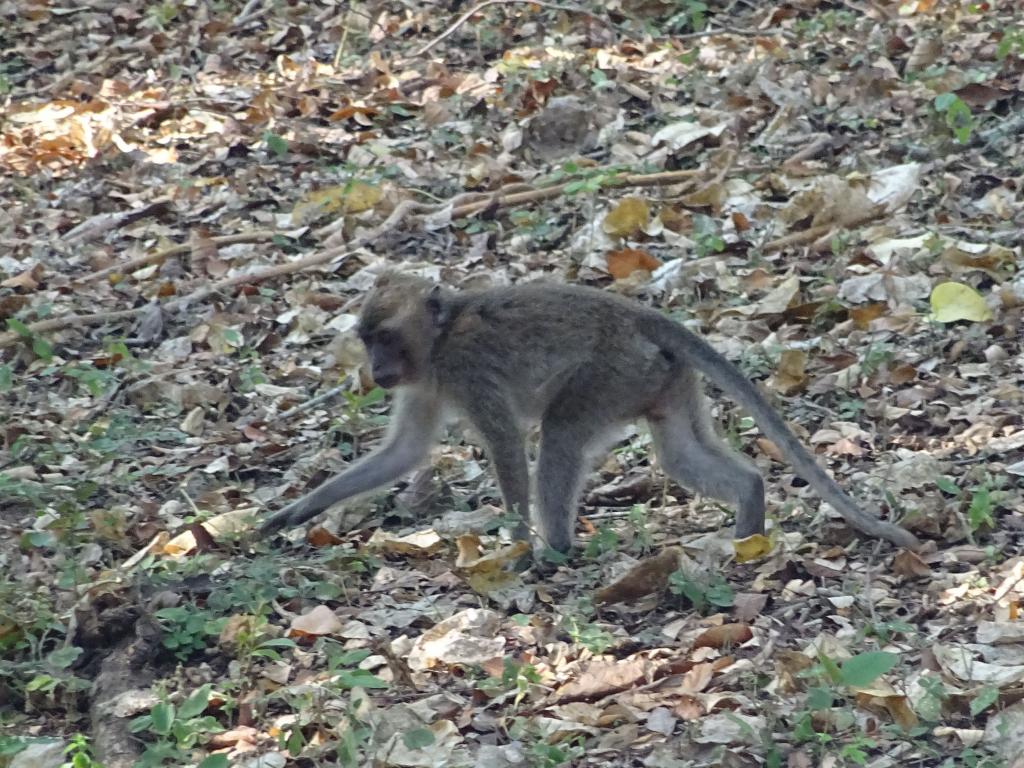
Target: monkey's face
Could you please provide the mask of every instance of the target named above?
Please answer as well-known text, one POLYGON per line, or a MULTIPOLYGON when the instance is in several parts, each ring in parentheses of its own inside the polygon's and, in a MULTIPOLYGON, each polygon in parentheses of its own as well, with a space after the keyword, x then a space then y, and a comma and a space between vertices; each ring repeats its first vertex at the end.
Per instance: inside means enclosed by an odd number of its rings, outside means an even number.
POLYGON ((416 379, 415 370, 412 359, 399 330, 385 326, 359 333, 367 351, 373 379, 380 386, 387 389, 404 384, 412 383, 416 379))
POLYGON ((385 389, 416 383, 422 379, 429 366, 429 355, 438 330, 436 300, 432 295, 432 286, 424 281, 407 279, 402 281, 393 277, 388 279, 382 278, 364 302, 358 332, 366 348, 374 381, 385 389))

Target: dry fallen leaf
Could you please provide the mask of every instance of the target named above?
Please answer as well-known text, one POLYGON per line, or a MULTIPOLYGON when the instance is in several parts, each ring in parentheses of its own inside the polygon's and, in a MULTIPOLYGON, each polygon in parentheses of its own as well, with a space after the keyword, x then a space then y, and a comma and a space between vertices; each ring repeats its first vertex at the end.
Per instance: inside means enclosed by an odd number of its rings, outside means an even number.
POLYGON ((682 551, 680 547, 668 547, 656 555, 641 561, 622 577, 610 585, 599 590, 596 594, 596 602, 600 605, 623 602, 633 601, 650 594, 657 594, 665 589, 670 575, 679 568, 682 551))
POLYGON ((626 197, 621 200, 605 217, 602 227, 607 234, 619 237, 633 237, 646 227, 650 219, 650 211, 645 199, 634 197, 626 197))
POLYGON ((607 256, 607 269, 610 275, 617 280, 624 280, 637 271, 652 272, 662 264, 659 260, 642 250, 628 248, 609 252, 607 256))
POLYGON ((751 628, 747 624, 733 623, 710 628, 698 636, 694 641, 692 649, 708 647, 720 650, 737 646, 751 639, 753 635, 751 628))

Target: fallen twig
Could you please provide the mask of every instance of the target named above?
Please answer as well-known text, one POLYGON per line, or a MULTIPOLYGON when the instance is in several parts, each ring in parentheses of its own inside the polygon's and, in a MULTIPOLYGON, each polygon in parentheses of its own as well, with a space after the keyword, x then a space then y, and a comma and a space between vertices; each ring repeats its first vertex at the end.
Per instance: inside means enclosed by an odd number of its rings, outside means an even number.
POLYGON ((474 15, 488 6, 501 5, 508 5, 519 3, 533 5, 552 10, 557 10, 586 16, 609 28, 613 28, 610 22, 584 9, 574 6, 544 2, 540 0, 483 0, 461 16, 440 34, 414 52, 413 57, 422 55, 450 36, 474 15))

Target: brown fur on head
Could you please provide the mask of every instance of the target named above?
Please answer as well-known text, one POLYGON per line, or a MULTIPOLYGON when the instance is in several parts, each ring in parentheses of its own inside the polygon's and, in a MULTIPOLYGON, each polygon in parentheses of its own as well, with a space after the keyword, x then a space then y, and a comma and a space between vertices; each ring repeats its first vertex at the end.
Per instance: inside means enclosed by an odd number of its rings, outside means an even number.
POLYGON ((358 333, 366 348, 371 365, 373 378, 381 387, 388 388, 417 383, 429 369, 429 356, 435 341, 447 319, 446 294, 440 287, 425 279, 412 275, 390 272, 381 275, 364 302, 358 327, 358 333))

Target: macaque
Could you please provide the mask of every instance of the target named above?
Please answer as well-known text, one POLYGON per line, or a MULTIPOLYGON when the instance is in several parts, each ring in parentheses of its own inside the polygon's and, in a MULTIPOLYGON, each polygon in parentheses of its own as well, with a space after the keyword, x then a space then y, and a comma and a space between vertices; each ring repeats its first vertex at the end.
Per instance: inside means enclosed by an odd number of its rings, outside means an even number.
POLYGON ((585 472, 625 423, 645 417, 663 470, 680 484, 735 507, 737 539, 764 532, 765 504, 763 479, 751 461, 727 448, 715 432, 699 376, 704 375, 745 408, 798 472, 854 529, 908 548, 919 544, 911 532, 864 512, 814 460, 752 382, 704 340, 652 308, 597 289, 541 283, 457 293, 412 276, 391 273, 380 277, 363 304, 358 331, 367 351, 374 381, 397 394, 390 428, 382 446, 263 522, 262 531, 301 524, 338 502, 392 483, 424 463, 448 413, 466 417, 476 430, 495 469, 506 510, 518 513, 523 521, 516 535, 534 534, 535 542, 563 552, 572 546, 576 509, 585 472), (526 446, 528 429, 540 425, 540 444, 535 477, 536 509, 531 515, 531 487, 526 446))

